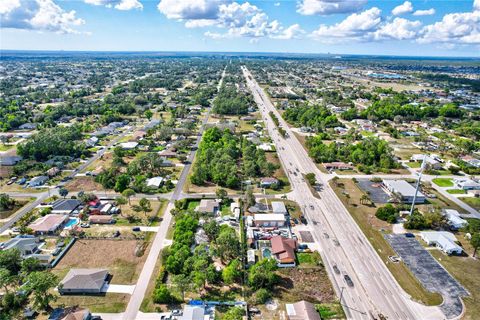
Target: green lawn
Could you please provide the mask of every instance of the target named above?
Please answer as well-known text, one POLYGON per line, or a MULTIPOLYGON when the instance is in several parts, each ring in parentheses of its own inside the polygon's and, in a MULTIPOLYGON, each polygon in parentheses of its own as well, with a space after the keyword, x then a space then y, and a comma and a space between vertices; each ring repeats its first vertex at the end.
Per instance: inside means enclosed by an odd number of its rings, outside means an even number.
POLYGON ((301 252, 303 253, 297 253, 297 259, 300 266, 318 266, 321 262, 321 258, 318 252, 306 253, 301 252))
POLYGON ((452 194, 466 194, 466 191, 462 189, 450 189, 446 191, 449 193, 452 194))
POLYGON ((448 178, 436 178, 432 180, 432 182, 441 187, 452 187, 454 185, 452 179, 448 178))
POLYGON ((413 162, 408 162, 407 165, 411 168, 420 168, 421 166, 421 162, 416 162, 417 161, 413 162))

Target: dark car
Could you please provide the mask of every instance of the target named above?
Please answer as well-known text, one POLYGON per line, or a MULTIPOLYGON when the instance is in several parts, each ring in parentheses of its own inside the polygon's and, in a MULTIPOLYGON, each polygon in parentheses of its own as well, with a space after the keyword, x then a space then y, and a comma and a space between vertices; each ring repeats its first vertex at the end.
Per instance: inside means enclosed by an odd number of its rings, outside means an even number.
POLYGON ((305 217, 303 216, 301 216, 300 219, 303 224, 307 225, 307 221, 305 217))
POLYGON ((415 238, 415 235, 412 233, 405 233, 405 237, 410 238, 415 238))
POLYGON ((354 286, 353 282, 349 276, 348 275, 344 275, 344 279, 348 286, 352 287, 354 286))
POLYGON ((113 237, 119 237, 121 233, 119 233, 121 232, 117 230, 117 232, 116 230, 113 234, 113 237))
POLYGON ((338 265, 333 265, 332 267, 334 271, 336 274, 340 274, 340 271, 338 267, 336 266, 338 265))
POLYGON ((134 227, 133 226, 132 231, 136 232, 140 231, 140 227, 134 227))

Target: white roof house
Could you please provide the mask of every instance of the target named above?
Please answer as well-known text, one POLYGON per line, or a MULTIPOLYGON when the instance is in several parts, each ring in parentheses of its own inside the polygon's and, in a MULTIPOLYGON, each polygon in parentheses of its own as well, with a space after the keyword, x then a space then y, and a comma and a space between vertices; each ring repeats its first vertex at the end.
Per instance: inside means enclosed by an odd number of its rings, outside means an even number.
POLYGON ((455 178, 454 181, 455 186, 461 189, 466 190, 480 190, 480 183, 477 182, 471 179, 465 178, 455 178))
POLYGON ((279 227, 284 225, 285 223, 285 215, 283 214, 255 214, 254 217, 254 222, 256 226, 265 227, 279 227))
POLYGON ((138 146, 138 142, 124 142, 119 144, 121 148, 127 150, 134 149, 138 146))
POLYGON ((464 227, 468 225, 468 222, 460 217, 460 213, 456 210, 452 209, 444 209, 443 211, 445 216, 448 220, 451 227, 455 229, 459 229, 464 227))
POLYGON ((272 201, 271 204, 272 208, 272 212, 275 214, 286 214, 288 213, 286 207, 284 203, 280 201, 272 201))
POLYGON ((453 234, 449 232, 443 231, 426 231, 420 233, 421 237, 428 245, 437 247, 447 254, 449 255, 454 254, 460 254, 464 251, 460 246, 456 244, 457 240, 453 234))
POLYGON ((233 213, 235 213, 235 211, 238 207, 239 210, 239 204, 236 202, 232 202, 230 205, 230 211, 233 213))
POLYGON ((157 188, 161 185, 164 180, 164 178, 162 177, 152 177, 154 178, 147 179, 146 183, 148 187, 152 187, 157 188))
MULTIPOLYGON (((383 180, 383 183, 389 192, 399 196, 402 202, 407 203, 412 203, 415 193, 415 188, 409 183, 404 180, 383 180)), ((424 194, 418 191, 417 196, 415 202, 418 203, 424 203, 426 199, 424 194)))
POLYGON ((435 168, 440 168, 441 166, 441 162, 436 159, 433 156, 421 154, 414 154, 413 156, 412 154, 411 160, 417 162, 422 162, 425 156, 425 163, 430 165, 434 167, 435 168))

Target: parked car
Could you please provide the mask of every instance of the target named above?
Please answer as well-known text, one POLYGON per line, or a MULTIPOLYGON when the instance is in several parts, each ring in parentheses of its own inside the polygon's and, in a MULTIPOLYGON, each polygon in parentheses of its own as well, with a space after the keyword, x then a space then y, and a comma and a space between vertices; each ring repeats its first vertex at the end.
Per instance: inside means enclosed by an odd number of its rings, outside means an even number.
POLYGON ((27 181, 28 180, 24 177, 25 178, 21 178, 20 181, 19 179, 17 183, 20 185, 24 185, 27 181))
POLYGON ((336 274, 340 274, 340 271, 337 265, 333 265, 332 267, 334 271, 336 274))
POLYGON ((113 237, 119 237, 121 234, 119 230, 117 230, 113 233, 113 237))
POLYGON ((415 238, 415 235, 412 233, 405 233, 405 237, 410 238, 415 238))
POLYGON ((132 227, 132 231, 136 232, 140 231, 140 227, 132 227))
POLYGON ((63 249, 58 247, 56 248, 55 249, 52 253, 53 256, 57 256, 62 250, 63 249))
POLYGON ((90 226, 90 224, 88 223, 82 223, 81 222, 80 227, 85 228, 89 228, 90 226))

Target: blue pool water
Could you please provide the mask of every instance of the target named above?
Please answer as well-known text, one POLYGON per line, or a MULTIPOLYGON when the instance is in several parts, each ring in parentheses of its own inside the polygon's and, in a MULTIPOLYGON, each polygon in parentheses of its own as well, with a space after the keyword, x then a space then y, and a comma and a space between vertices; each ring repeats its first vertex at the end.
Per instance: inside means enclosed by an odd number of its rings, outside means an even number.
POLYGON ((69 219, 65 225, 66 230, 67 228, 71 228, 75 225, 79 223, 79 219, 77 218, 69 218, 69 219))

